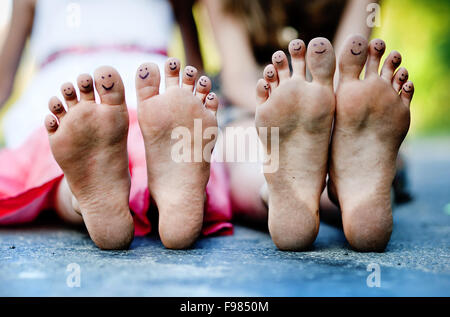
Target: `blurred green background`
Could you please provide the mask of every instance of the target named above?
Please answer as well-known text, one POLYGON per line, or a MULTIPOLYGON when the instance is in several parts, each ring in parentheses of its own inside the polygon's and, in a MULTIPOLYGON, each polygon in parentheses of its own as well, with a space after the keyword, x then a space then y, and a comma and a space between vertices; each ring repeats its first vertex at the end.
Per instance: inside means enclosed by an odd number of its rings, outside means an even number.
POLYGON ((397 49, 403 56, 402 66, 406 67, 415 86, 415 93, 412 105, 412 120, 411 131, 413 135, 450 135, 450 0, 385 0, 381 2, 382 13, 381 27, 374 30, 374 36, 383 38, 386 42, 388 50, 397 49))

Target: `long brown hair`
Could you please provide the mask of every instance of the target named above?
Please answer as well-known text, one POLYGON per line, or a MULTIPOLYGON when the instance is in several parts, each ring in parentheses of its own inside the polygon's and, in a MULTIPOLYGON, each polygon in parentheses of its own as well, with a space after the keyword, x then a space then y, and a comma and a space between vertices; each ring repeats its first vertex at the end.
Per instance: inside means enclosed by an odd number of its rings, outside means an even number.
POLYGON ((332 40, 335 34, 340 19, 346 4, 348 0, 317 0, 313 1, 309 0, 224 0, 223 7, 224 12, 239 18, 242 20, 248 32, 251 43, 254 49, 254 53, 258 62, 265 62, 270 59, 271 54, 277 49, 286 48, 287 43, 290 34, 294 34, 299 38, 303 39, 307 44, 313 37, 322 36, 332 40))

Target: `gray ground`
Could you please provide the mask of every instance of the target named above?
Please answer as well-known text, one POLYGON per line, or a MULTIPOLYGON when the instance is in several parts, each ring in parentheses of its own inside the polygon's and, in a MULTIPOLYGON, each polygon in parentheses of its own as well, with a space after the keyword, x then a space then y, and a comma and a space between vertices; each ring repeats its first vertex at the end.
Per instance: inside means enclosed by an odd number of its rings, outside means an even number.
POLYGON ((418 140, 410 143, 405 149, 409 156, 412 188, 416 198, 412 203, 398 207, 394 213, 395 227, 391 241, 385 253, 359 253, 350 251, 341 230, 322 223, 317 241, 311 251, 299 253, 281 252, 276 249, 267 233, 237 226, 233 236, 202 239, 196 245, 194 249, 186 251, 173 251, 164 249, 158 239, 150 237, 136 238, 129 251, 115 252, 104 252, 96 248, 86 234, 65 227, 59 224, 45 222, 21 228, 0 228, 0 296, 165 296, 348 296, 450 296, 450 140, 418 140), (77 263, 80 267, 80 287, 67 287, 67 280, 71 272, 66 271, 69 263, 77 263), (368 287, 366 281, 370 273, 366 267, 372 263, 380 266, 380 287, 368 287))

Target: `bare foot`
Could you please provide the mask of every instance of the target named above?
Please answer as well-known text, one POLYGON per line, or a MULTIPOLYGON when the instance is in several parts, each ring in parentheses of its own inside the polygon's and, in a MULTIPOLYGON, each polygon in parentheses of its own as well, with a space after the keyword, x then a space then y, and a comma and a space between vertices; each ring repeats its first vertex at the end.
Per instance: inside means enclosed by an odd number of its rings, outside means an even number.
POLYGON ((385 50, 385 43, 379 39, 372 40, 369 45, 363 36, 354 35, 348 38, 340 57, 340 78, 337 94, 336 117, 332 140, 329 189, 330 195, 340 204, 345 235, 350 244, 354 249, 362 251, 383 251, 389 241, 393 226, 390 195, 392 183, 395 173, 396 160, 399 148, 408 131, 410 122, 410 103, 414 90, 412 82, 408 81, 408 71, 402 67, 394 74, 395 69, 400 65, 401 57, 397 51, 390 52, 379 75, 378 71, 380 59, 385 50), (364 81, 359 79, 362 69, 366 63, 366 73, 364 81))
POLYGON ((218 106, 218 98, 212 93, 208 94, 212 83, 207 77, 203 76, 197 81, 196 92, 193 94, 197 71, 194 67, 187 66, 183 73, 182 88, 179 84, 180 61, 170 57, 165 64, 166 84, 166 90, 163 94, 159 94, 160 75, 158 67, 152 63, 143 64, 138 69, 136 76, 136 81, 138 105, 138 117, 145 144, 148 178, 148 184, 151 196, 155 200, 159 214, 159 232, 162 241, 166 248, 180 249, 190 247, 200 234, 203 222, 205 195, 205 190, 210 174, 210 167, 209 160, 214 143, 202 137, 205 130, 217 132, 217 125, 215 113, 218 106), (182 152, 191 151, 187 156, 187 160, 180 162, 173 155, 174 150, 181 141, 172 137, 178 126, 189 134, 182 152), (195 129, 193 120, 198 120, 195 129), (199 141, 193 141, 199 136, 199 141), (200 153, 200 157, 194 153, 200 153))
POLYGON ((73 204, 76 211, 80 212, 91 238, 97 246, 103 249, 121 249, 128 248, 134 236, 134 227, 128 204, 129 200, 130 182, 128 167, 127 145, 128 123, 128 114, 125 102, 123 83, 118 73, 112 67, 104 66, 95 71, 95 87, 100 97, 101 103, 97 104, 94 97, 94 83, 91 77, 86 74, 78 76, 78 86, 80 90, 80 101, 74 87, 71 83, 67 83, 62 86, 61 91, 66 101, 68 108, 67 112, 58 98, 54 97, 50 99, 49 107, 54 116, 48 114, 45 125, 48 131, 51 148, 55 159, 63 171, 71 191, 74 196, 73 204))
MULTIPOLYGON (((317 235, 319 227, 319 202, 321 193, 324 189, 327 170, 328 151, 335 106, 335 98, 333 90, 333 77, 335 69, 335 55, 331 44, 326 38, 316 38, 309 43, 307 53, 305 45, 302 40, 293 40, 289 45, 289 51, 292 59, 293 73, 290 73, 286 56, 281 50, 273 54, 272 64, 266 67, 264 74, 265 80, 261 79, 257 86, 257 94, 260 104, 256 112, 256 125, 258 132, 261 127, 279 128, 279 169, 273 173, 265 173, 268 192, 269 220, 269 231, 276 246, 283 250, 302 250, 311 246, 317 235), (305 52, 307 63, 313 78, 312 82, 305 81, 305 52)), ((261 138, 262 143, 267 146, 265 138, 261 138)))

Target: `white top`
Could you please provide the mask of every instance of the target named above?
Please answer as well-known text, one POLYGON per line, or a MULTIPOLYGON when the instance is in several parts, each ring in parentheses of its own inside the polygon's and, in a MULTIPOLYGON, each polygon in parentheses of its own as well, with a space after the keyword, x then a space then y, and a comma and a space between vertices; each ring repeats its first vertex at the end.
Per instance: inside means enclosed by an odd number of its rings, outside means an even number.
POLYGON ((76 87, 76 77, 82 73, 93 73, 96 68, 103 65, 110 65, 117 69, 123 79, 128 107, 136 107, 135 76, 137 67, 143 62, 154 62, 158 64, 162 73, 166 57, 157 52, 166 50, 172 34, 173 18, 170 2, 162 0, 38 0, 30 43, 31 53, 35 59, 38 70, 18 101, 7 113, 2 123, 6 146, 10 148, 16 147, 23 143, 34 130, 42 125, 48 112, 48 99, 55 95, 62 99, 60 85, 70 80, 76 87), (116 47, 133 46, 141 49, 125 51, 116 47), (84 48, 88 52, 69 52, 74 48, 84 48), (50 61, 49 58, 59 52, 65 52, 50 61))

